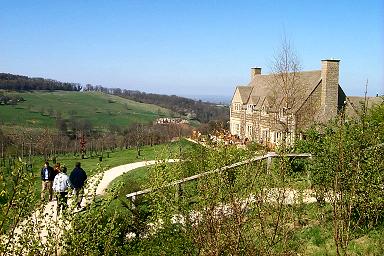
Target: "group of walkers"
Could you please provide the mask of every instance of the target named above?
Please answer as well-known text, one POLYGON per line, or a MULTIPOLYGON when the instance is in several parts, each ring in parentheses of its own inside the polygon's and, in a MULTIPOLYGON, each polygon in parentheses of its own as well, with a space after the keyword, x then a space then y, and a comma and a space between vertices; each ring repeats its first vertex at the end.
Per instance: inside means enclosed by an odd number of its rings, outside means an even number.
POLYGON ((49 201, 53 201, 53 195, 55 192, 57 204, 57 211, 58 215, 61 210, 66 210, 68 206, 67 202, 69 189, 72 188, 77 208, 80 209, 81 207, 81 203, 84 192, 84 185, 87 178, 86 172, 81 168, 81 163, 79 162, 76 163, 74 168, 69 177, 66 173, 67 173, 67 169, 65 166, 61 166, 59 162, 55 164, 54 168, 49 165, 49 162, 45 162, 44 166, 41 171, 42 186, 41 195, 41 199, 44 203, 47 191, 49 194, 49 201))

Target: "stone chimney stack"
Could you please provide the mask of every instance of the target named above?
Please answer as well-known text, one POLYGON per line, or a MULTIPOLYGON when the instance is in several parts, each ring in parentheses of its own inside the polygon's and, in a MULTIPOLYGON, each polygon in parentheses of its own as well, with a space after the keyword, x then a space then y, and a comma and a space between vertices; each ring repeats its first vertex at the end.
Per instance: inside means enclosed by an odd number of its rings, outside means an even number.
POLYGON ((324 112, 323 112, 325 120, 326 121, 336 116, 338 107, 338 96, 339 74, 339 60, 327 60, 329 59, 321 61, 322 66, 321 71, 322 87, 321 100, 321 105, 324 112))
POLYGON ((261 74, 261 68, 257 67, 253 67, 252 69, 251 67, 251 80, 256 76, 261 74))

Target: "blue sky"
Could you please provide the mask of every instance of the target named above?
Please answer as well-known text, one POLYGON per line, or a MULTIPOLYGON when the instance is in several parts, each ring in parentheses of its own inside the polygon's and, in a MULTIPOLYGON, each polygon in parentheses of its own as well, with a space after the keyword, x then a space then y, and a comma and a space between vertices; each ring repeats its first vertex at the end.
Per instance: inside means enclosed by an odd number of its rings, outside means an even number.
POLYGON ((365 83, 368 78, 368 95, 384 94, 384 1, 333 1, 329 0, 315 1, 240 1, 181 0, 165 1, 156 0, 148 1, 101 1, 97 0, 81 1, 54 1, 0 1, 0 72, 48 78, 64 81, 124 88, 157 93, 183 95, 216 95, 231 96, 236 85, 249 83, 250 67, 261 66, 263 74, 269 72, 273 56, 279 49, 284 34, 293 44, 304 70, 320 70, 320 60, 328 58, 340 59, 340 84, 348 95, 363 95, 365 83))

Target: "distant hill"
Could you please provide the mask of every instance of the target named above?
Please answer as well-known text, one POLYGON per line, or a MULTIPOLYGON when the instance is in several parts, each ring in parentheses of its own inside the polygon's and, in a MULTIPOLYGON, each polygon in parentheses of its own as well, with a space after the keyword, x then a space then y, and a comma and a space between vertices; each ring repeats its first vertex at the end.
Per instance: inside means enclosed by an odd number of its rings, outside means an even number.
POLYGON ((98 92, 57 91, 7 92, 0 92, 0 94, 5 94, 12 98, 21 98, 24 100, 12 105, 0 105, 0 125, 13 129, 17 127, 46 128, 51 128, 63 126, 84 126, 95 129, 106 129, 111 130, 111 127, 126 127, 134 123, 146 123, 151 122, 159 117, 168 117, 173 114, 170 110, 154 105, 136 102, 116 96, 98 92))
POLYGON ((62 82, 50 79, 40 78, 33 78, 26 76, 17 75, 6 73, 0 73, 0 89, 21 91, 28 90, 53 90, 76 91, 80 91, 82 88, 80 84, 74 83, 62 82))
POLYGON ((140 102, 144 103, 153 104, 169 109, 182 115, 189 116, 192 118, 197 120, 202 123, 207 123, 210 121, 227 121, 229 118, 229 108, 224 106, 218 106, 214 103, 204 102, 200 100, 198 101, 191 99, 174 95, 163 95, 151 93, 147 93, 139 91, 116 88, 107 88, 100 86, 93 86, 89 84, 85 86, 84 90, 89 91, 99 91, 107 93, 140 102))
MULTIPOLYGON (((210 103, 199 100, 195 100, 174 95, 162 95, 158 94, 141 92, 136 90, 131 90, 116 88, 106 88, 99 85, 95 86, 88 84, 83 87, 77 83, 60 82, 55 80, 42 78, 32 78, 25 76, 4 73, 0 73, 0 89, 9 90, 14 90, 22 92, 29 91, 75 91, 100 92, 117 96, 138 102, 156 105, 173 111, 182 116, 187 116, 202 123, 207 123, 210 121, 220 121, 225 123, 229 118, 229 108, 224 106, 219 106, 214 103, 210 103)), ((25 98, 13 95, 2 96, 0 94, 0 105, 11 105, 13 104, 24 105, 29 103, 18 104, 25 98)), ((44 109, 52 109, 52 107, 45 106, 44 109)))
POLYGON ((182 95, 185 97, 190 98, 197 101, 202 100, 200 101, 212 103, 219 105, 229 105, 231 101, 231 97, 233 96, 223 95, 182 95))

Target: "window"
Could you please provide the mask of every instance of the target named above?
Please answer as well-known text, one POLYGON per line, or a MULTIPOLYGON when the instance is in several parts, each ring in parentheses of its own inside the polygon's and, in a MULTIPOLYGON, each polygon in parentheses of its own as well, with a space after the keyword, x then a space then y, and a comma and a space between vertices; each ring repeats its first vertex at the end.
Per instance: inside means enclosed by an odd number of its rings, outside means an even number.
POLYGON ((252 134, 252 125, 248 125, 247 128, 247 133, 250 137, 252 134))
POLYGON ((269 130, 267 129, 262 129, 262 137, 263 141, 268 141, 269 139, 269 130))
POLYGON ((255 105, 251 104, 247 105, 247 111, 249 112, 253 112, 255 108, 255 105))
POLYGON ((235 103, 234 106, 234 110, 236 111, 240 111, 241 109, 241 104, 239 103, 235 103))
POLYGON ((267 113, 267 109, 264 105, 261 109, 261 113, 262 115, 266 115, 267 113))

